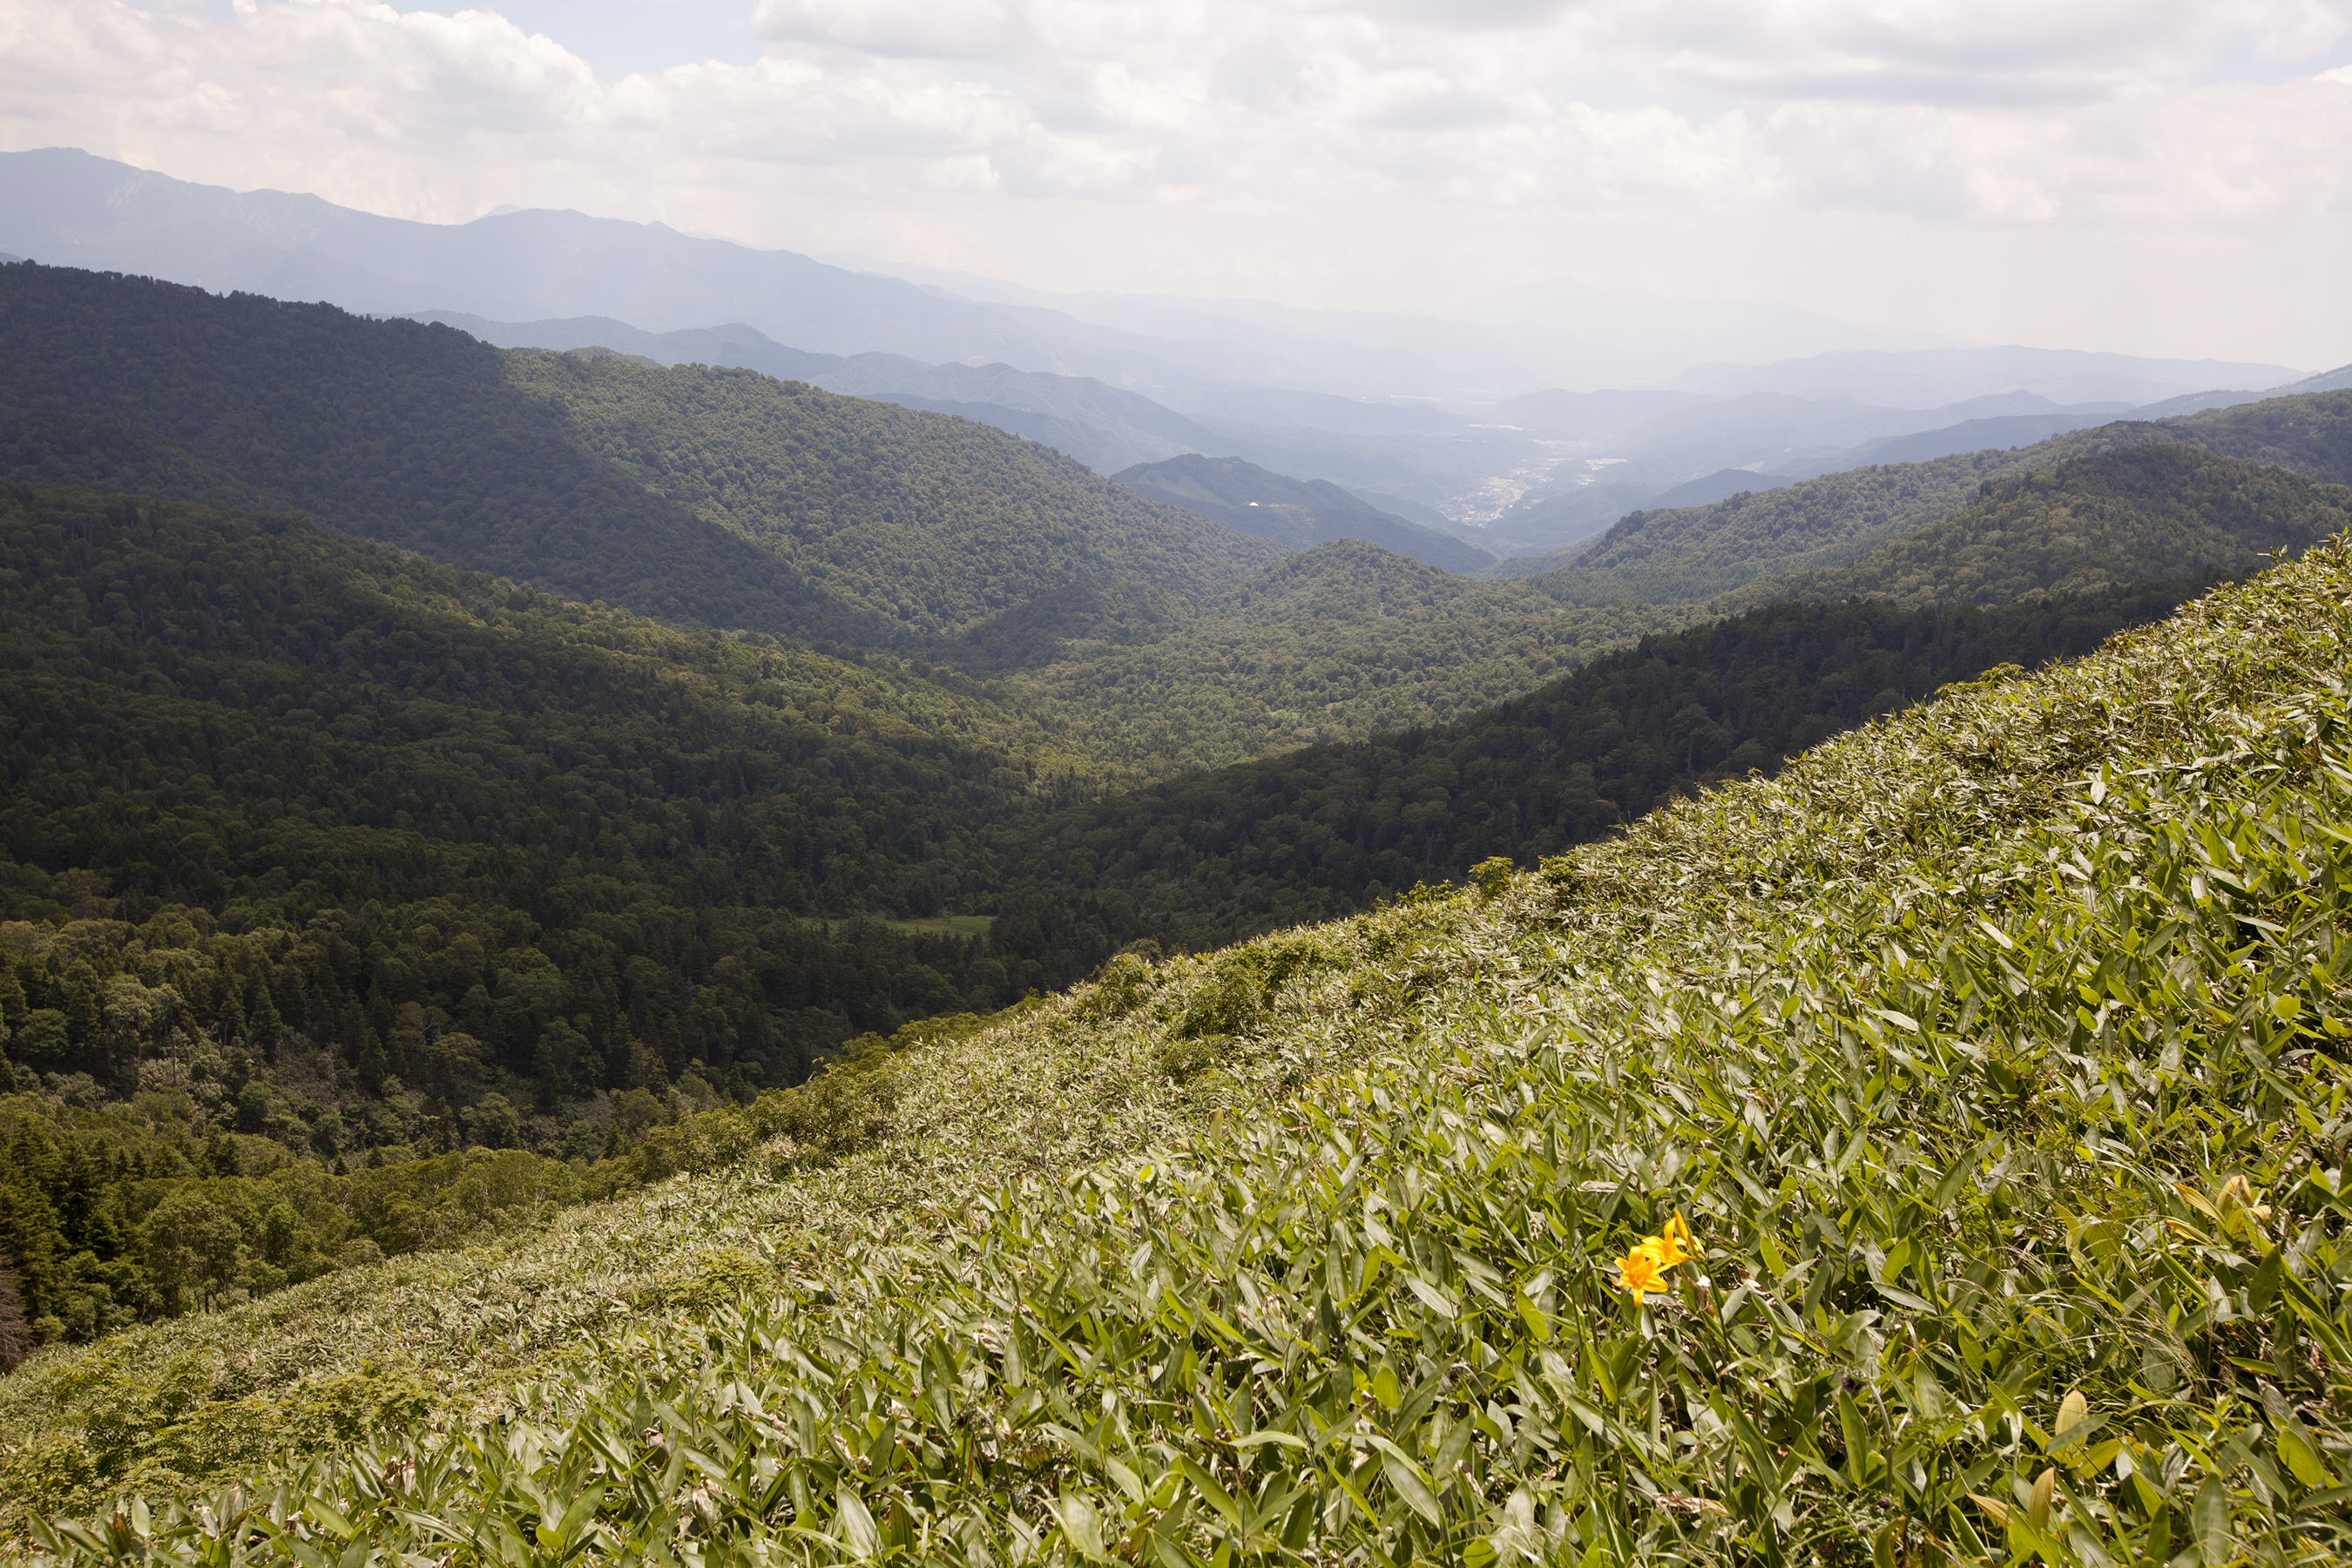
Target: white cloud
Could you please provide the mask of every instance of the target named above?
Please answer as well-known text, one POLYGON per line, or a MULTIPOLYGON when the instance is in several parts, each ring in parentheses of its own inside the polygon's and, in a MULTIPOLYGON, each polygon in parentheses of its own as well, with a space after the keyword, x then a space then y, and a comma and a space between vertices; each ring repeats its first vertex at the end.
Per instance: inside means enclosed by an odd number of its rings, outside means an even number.
MULTIPOLYGON (((2230 255, 2344 253, 2352 79, 2330 57, 2352 33, 2352 4, 2305 0, 737 0, 766 57, 601 79, 572 52, 486 7, 438 14, 372 0, 238 0, 236 16, 116 0, 0 0, 0 142, 76 145, 190 179, 304 190, 396 215, 457 221, 500 202, 566 205, 810 249, 862 249, 1071 286, 1270 293, 1394 307, 1559 274, 1763 295, 1851 314, 1860 293, 1923 327, 2056 342, 2068 323, 2163 294, 2186 244, 2218 280, 2230 255), (1988 331, 1982 257, 2048 256, 2039 288, 2000 294, 2015 329, 1988 331), (2276 83, 2223 79, 2220 60, 2284 61, 2276 83)), ((2265 306, 2273 356, 2301 315, 2352 355, 2346 306, 2289 290, 2265 306)), ((2140 345, 2241 355, 2250 308, 2210 306, 2203 339, 2140 345)))

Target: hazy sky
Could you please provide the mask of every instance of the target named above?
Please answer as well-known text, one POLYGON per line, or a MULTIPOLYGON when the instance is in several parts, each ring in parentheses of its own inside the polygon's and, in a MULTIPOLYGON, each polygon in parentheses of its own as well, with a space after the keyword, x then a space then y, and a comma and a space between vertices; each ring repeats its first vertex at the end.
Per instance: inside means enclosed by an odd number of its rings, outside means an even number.
POLYGON ((570 207, 803 251, 857 251, 1057 288, 1261 297, 1297 303, 1455 312, 1488 292, 1557 278, 1693 297, 1766 300, 1986 341, 2336 366, 2352 358, 2352 0, 525 0, 481 10, 326 0, 0 0, 0 147, 76 146, 193 181, 303 191, 393 216, 461 222, 503 204, 570 207))

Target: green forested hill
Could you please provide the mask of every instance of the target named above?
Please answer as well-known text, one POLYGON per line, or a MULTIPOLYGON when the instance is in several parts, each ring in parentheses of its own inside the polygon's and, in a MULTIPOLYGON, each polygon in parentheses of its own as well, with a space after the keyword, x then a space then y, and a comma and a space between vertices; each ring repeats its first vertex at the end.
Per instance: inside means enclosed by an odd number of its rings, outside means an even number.
POLYGON ((1844 567, 1831 572, 1767 577, 1726 598, 1725 603, 1860 595, 1914 605, 2004 605, 2031 594, 2093 591, 2140 579, 2203 573, 2231 576, 2250 575, 2274 551, 2298 552, 2352 525, 2352 487, 2317 483, 2284 468, 2241 461, 2181 443, 2159 441, 2059 462, 2052 468, 1982 481, 1978 498, 1936 521, 1905 533, 1844 567))
POLYGON ((0 415, 0 475, 24 484, 77 487, 102 492, 176 499, 215 509, 281 510, 265 491, 172 444, 150 429, 101 409, 54 410, 0 415))
POLYGON ((1360 539, 1451 572, 1471 574, 1494 563, 1492 554, 1458 538, 1385 512, 1329 480, 1301 481, 1235 458, 1213 458, 1192 453, 1124 468, 1113 476, 1116 482, 1150 499, 1199 512, 1227 526, 1268 539, 1294 551, 1343 539, 1360 539))
POLYGON ((1316 741, 1351 740, 1415 724, 1444 721, 1522 692, 1596 653, 1706 616, 1701 605, 1565 607, 1528 584, 1480 584, 1361 542, 1339 541, 1287 557, 1147 637, 1069 641, 1051 663, 1006 679, 1007 689, 1069 719, 1113 763, 1147 777, 1275 752, 1316 741))
POLYGON ((67 1563, 688 1558, 712 1568, 776 1562, 1538 1563, 2320 1564, 2352 1554, 2352 1215, 2341 1055, 2352 1029, 2351 802, 2352 558, 2334 543, 2053 673, 1964 688, 1512 878, 1194 959, 1124 959, 1089 987, 857 1076, 860 1136, 819 1155, 786 1131, 740 1162, 472 1252, 407 1258, 85 1347, 51 1347, 0 1384, 0 1490, 12 1531, 51 1510, 88 1521, 39 1538, 67 1563))
POLYGON ((2299 549, 2347 525, 2345 489, 2176 442, 2155 440, 1973 483, 1938 521, 1913 521, 1893 541, 1834 570, 1759 574, 1728 593, 1661 604, 1560 602, 1566 574, 1496 582, 1466 581, 1362 543, 1339 542, 1296 554, 1146 636, 1063 644, 1054 663, 1021 674, 1009 688, 1067 716, 1120 765, 1153 775, 1277 753, 1299 743, 1367 741, 1381 733, 1454 721, 1529 690, 1593 656, 1638 639, 1783 599, 1895 597, 1906 605, 2004 604, 2032 593, 2085 590, 2194 574, 2245 575, 2273 549, 2299 549))
POLYGON ((226 1041, 308 1037, 373 1093, 386 1073, 431 1089, 447 1117, 488 1088, 551 1111, 557 1102, 698 1072, 718 1086, 792 1081, 816 1047, 922 1014, 994 1005, 1070 974, 1068 957, 866 926, 829 934, 823 919, 877 910, 922 917, 995 889, 971 828, 1068 784, 1076 765, 1032 720, 919 680, 747 638, 681 633, 337 538, 298 518, 210 513, 180 505, 11 487, 0 492, 0 621, 6 641, 5 889, 22 1006, 54 1018, 31 1029, 0 987, 19 1064, 128 1091, 158 1030, 176 1018, 226 1041), (178 991, 146 1033, 114 1029, 106 996, 118 970, 178 991), (142 946, 190 950, 160 966, 135 957, 142 946))
POLYGON ((652 491, 770 549, 829 599, 871 617, 871 644, 961 633, 1072 586, 1134 583, 1187 601, 1227 587, 1281 555, 1280 548, 1177 509, 1152 503, 1045 447, 973 422, 832 394, 750 372, 520 351, 508 359, 509 380, 535 402, 562 412, 581 446, 617 463, 652 491))
POLYGON ((20 264, 0 268, 0 410, 43 415, 41 444, 0 440, 1 477, 100 485, 226 503, 221 474, 272 504, 306 510, 331 526, 588 600, 602 599, 677 621, 818 637, 855 647, 914 646, 1080 582, 1139 580, 1185 595, 1223 588, 1280 552, 1185 512, 1154 506, 1048 450, 987 427, 736 372, 493 349, 450 329, 107 275, 20 264), (59 417, 96 419, 105 434, 58 436, 59 417), (127 425, 146 451, 121 453, 127 425))
POLYGON ((1024 835, 1014 874, 1036 885, 1087 889, 1120 910, 1121 932, 1195 949, 1351 911, 1422 882, 1453 881, 1490 855, 1524 862, 1599 837, 1680 794, 1779 763, 1832 735, 2001 664, 2032 665, 2085 655, 2115 630, 2169 615, 2195 584, 2146 584, 2090 596, 2048 597, 1996 611, 1898 608, 1864 601, 1784 604, 1680 632, 1652 636, 1531 692, 1462 721, 1191 774, 1066 810, 1024 835))
POLYGON ((1761 576, 1832 569, 1851 562, 1884 542, 1966 505, 1985 481, 2047 468, 2065 459, 2154 441, 2176 441, 2238 458, 2278 466, 2318 481, 2342 483, 2352 478, 2352 393, 2326 393, 2276 399, 2149 424, 2124 422, 2062 436, 2021 449, 1969 452, 1927 462, 1864 468, 1696 508, 1631 513, 1565 568, 1537 578, 1567 603, 1697 600, 1730 591, 1761 576))
POLYGON ((110 487, 183 472, 199 482, 159 493, 202 501, 226 501, 216 475, 223 471, 276 506, 305 510, 337 528, 548 587, 579 600, 603 599, 677 620, 790 633, 813 617, 830 626, 824 602, 759 547, 647 493, 631 474, 582 448, 553 411, 508 384, 505 355, 450 329, 356 318, 330 306, 293 303, 23 262, 0 268, 0 409, 89 418, 143 430, 142 470, 127 472, 101 441, 58 440, 0 477, 110 487))

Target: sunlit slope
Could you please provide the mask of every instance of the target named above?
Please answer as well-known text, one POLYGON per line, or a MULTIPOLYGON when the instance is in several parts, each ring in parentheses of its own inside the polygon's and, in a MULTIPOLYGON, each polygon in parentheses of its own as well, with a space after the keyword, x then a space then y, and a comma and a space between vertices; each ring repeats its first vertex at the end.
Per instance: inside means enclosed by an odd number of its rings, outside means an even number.
POLYGON ((2293 553, 2352 525, 2352 488, 2312 480, 2282 468, 2238 460, 2177 442, 2158 442, 2062 461, 2045 468, 1983 482, 1971 501, 1836 570, 1766 577, 1717 602, 1726 605, 1801 598, 1873 597, 1909 606, 2007 604, 2034 595, 2105 591, 2126 582, 2200 573, 2243 576, 2277 551, 2293 553))
POLYGON ((536 403, 560 410, 580 446, 618 464, 656 494, 772 551, 827 600, 867 616, 866 641, 877 644, 962 632, 1072 584, 1138 583, 1188 602, 1228 588, 1282 556, 1282 547, 1180 509, 1148 500, 1048 448, 975 422, 826 392, 748 371, 520 351, 506 357, 508 379, 536 403))
POLYGON ((2352 789, 2352 554, 2334 544, 2050 676, 1969 687, 1516 879, 1172 965, 1123 960, 1097 984, 955 1047, 918 1053, 783 1109, 812 1128, 872 1126, 869 1144, 813 1169, 792 1144, 492 1252, 425 1260, 35 1363, 0 1388, 11 1498, 91 1510, 127 1481, 163 1489, 256 1472, 265 1449, 401 1385, 331 1382, 375 1363, 417 1385, 389 1446, 303 1475, 274 1503, 235 1492, 115 1525, 122 1545, 194 1560, 218 1531, 261 1560, 323 1552, 632 1556, 690 1546, 702 1561, 1109 1557, 1171 1563, 1318 1558, 1779 1562, 2329 1559, 2347 1551, 2352 1417, 2344 1088, 2352 789), (1614 1288, 1621 1259, 1679 1213, 1696 1250, 1644 1306, 1614 1288), (549 1371, 581 1328, 603 1342, 518 1394, 502 1381, 549 1371), (502 1428, 452 1424, 476 1401, 520 1414, 502 1428))
POLYGON ((1698 599, 1731 591, 1764 576, 1836 569, 1970 502, 1986 482, 2004 481, 2074 459, 2158 442, 2178 443, 2240 461, 2276 467, 2321 483, 2352 483, 2352 393, 2334 392, 2276 399, 2152 423, 2124 421, 2009 450, 1990 449, 1914 463, 1880 465, 1842 472, 1703 506, 1632 513, 1563 568, 1535 578, 1550 592, 1573 604, 1698 599))

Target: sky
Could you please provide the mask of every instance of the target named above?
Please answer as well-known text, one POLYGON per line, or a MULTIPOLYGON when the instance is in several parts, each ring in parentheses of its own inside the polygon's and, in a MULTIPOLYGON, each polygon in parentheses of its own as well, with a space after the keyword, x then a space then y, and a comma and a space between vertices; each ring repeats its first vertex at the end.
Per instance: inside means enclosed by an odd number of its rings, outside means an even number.
POLYGON ((855 252, 1069 291, 1096 289, 1468 316, 1491 296, 1559 279, 1688 299, 1769 302, 1973 341, 2334 367, 2352 353, 2352 0, 521 0, 475 9, 350 0, 0 0, 0 150, 71 145, 189 181, 299 191, 389 216, 460 223, 504 205, 566 207, 807 253, 855 252))

